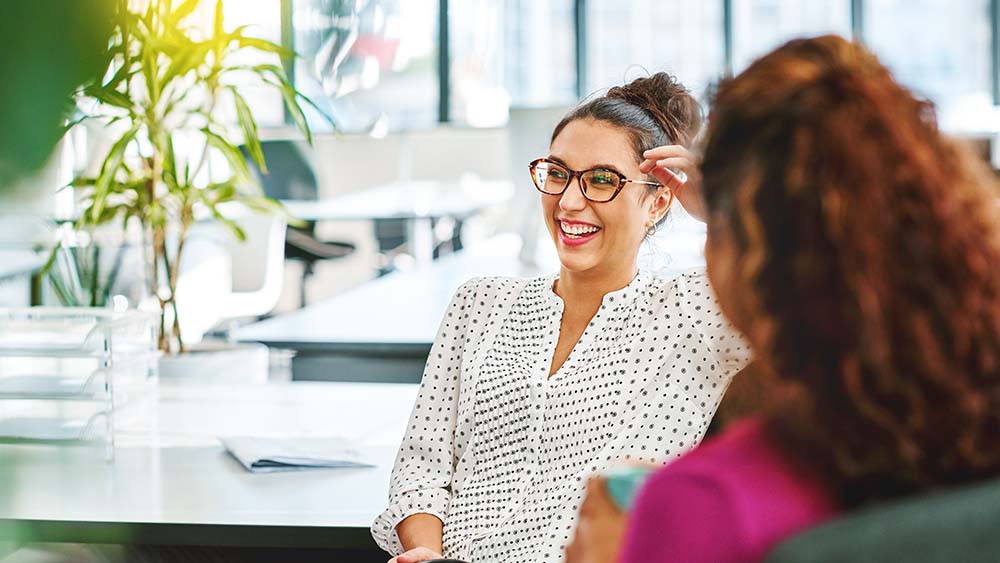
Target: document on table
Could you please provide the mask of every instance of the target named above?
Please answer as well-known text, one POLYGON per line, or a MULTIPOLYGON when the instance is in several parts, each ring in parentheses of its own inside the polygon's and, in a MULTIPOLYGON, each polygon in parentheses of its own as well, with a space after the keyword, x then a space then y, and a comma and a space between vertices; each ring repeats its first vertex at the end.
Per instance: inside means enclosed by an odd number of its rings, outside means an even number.
POLYGON ((374 467, 374 465, 365 461, 355 444, 343 438, 330 437, 256 437, 235 436, 219 438, 229 453, 234 457, 250 472, 259 473, 326 468, 353 468, 374 467))

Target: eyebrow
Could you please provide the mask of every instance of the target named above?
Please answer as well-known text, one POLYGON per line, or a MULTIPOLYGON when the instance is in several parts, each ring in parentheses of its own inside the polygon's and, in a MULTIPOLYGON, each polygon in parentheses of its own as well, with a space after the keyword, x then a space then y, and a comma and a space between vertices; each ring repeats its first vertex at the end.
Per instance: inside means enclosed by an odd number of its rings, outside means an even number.
MULTIPOLYGON (((615 172, 619 174, 624 177, 626 175, 615 166, 610 164, 597 164, 592 166, 585 169, 585 170, 602 169, 607 169, 615 172)), ((546 158, 570 169, 570 167, 564 160, 554 155, 549 154, 546 158)))

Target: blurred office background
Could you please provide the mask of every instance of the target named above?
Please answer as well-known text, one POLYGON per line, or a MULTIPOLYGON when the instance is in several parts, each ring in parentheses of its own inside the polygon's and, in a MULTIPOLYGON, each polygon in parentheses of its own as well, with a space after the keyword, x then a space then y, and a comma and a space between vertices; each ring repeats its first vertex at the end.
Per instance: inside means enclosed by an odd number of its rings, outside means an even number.
MULTIPOLYGON (((90 229, 76 225, 85 208, 72 179, 93 176, 123 133, 123 119, 90 119, 72 128, 37 172, 8 175, 9 169, 36 168, 24 155, 47 149, 31 119, 58 111, 36 112, 50 84, 67 91, 82 80, 83 65, 105 65, 73 35, 92 6, 117 6, 116 0, 36 0, 6 3, 0 34, 12 42, 1 67, 0 118, 0 481, 0 560, 14 562, 88 560, 92 543, 163 547, 168 561, 173 545, 206 550, 204 560, 384 561, 367 528, 383 505, 389 473, 438 324, 455 289, 471 276, 548 274, 558 267, 529 175, 527 162, 546 153, 552 127, 571 106, 595 92, 660 70, 674 74, 707 104, 713 83, 792 37, 832 33, 863 40, 913 91, 935 102, 942 128, 975 144, 984 159, 1000 164, 1000 0, 223 0, 224 27, 295 50, 297 58, 280 57, 281 49, 238 50, 234 65, 281 65, 290 82, 316 105, 303 102, 304 116, 291 111, 280 90, 252 80, 232 83, 248 107, 223 106, 212 119, 237 133, 252 114, 269 173, 261 174, 245 135, 226 159, 213 159, 183 187, 196 195, 245 161, 265 194, 284 203, 285 213, 209 212, 197 206, 183 260, 176 261, 176 292, 149 291, 148 240, 117 220, 90 229), (218 437, 234 435, 312 438, 336 435, 355 442, 375 467, 258 477, 224 454, 218 437), (167 314, 181 321, 188 353, 170 353, 154 335, 166 297, 177 299, 167 314), (228 221, 241 227, 245 243, 219 227, 228 221), (62 446, 79 442, 102 444, 96 453, 62 446), (81 354, 100 366, 63 361, 81 354), (303 135, 301 121, 312 127, 312 144, 303 135), (100 308, 48 309, 72 303, 100 308), (232 559, 216 558, 217 550, 231 550, 232 559), (31 541, 58 543, 36 550, 31 541)), ((703 263, 704 228, 677 207, 640 254, 640 267, 666 275, 703 263)), ((213 30, 216 0, 172 1, 196 30, 213 30)), ((147 138, 125 144, 121 162, 142 165, 152 152, 147 138)), ((178 160, 192 161, 202 147, 180 132, 173 139, 178 160)), ((167 0, 128 0, 134 7, 167 0)))
MULTIPOLYGON (((266 306, 247 309, 253 319, 286 312, 333 297, 385 274, 416 269, 457 249, 473 249, 500 234, 509 233, 521 258, 544 270, 556 265, 537 216, 537 197, 528 178, 526 162, 545 151, 551 126, 564 111, 588 94, 661 69, 676 75, 707 103, 712 82, 746 67, 755 57, 795 36, 835 33, 864 40, 912 89, 936 103, 944 129, 978 143, 985 158, 992 158, 1000 95, 1000 9, 996 0, 629 0, 358 0, 243 0, 224 3, 226 25, 295 50, 300 56, 284 65, 294 85, 317 104, 304 110, 316 137, 310 147, 297 131, 278 91, 251 84, 239 87, 258 122, 272 174, 261 177, 267 194, 280 199, 328 202, 351 213, 304 213, 311 225, 288 236, 308 235, 306 241, 286 241, 279 291, 274 291, 274 259, 247 274, 262 279, 269 268, 272 285, 266 306), (438 196, 435 185, 447 185, 447 198, 480 198, 474 206, 433 218, 421 231, 402 219, 377 218, 377 210, 393 199, 394 188, 438 196)), ((113 137, 97 123, 68 134, 43 170, 3 193, 0 241, 12 264, 27 260, 0 281, 0 305, 57 304, 43 282, 31 291, 30 268, 38 262, 12 250, 30 247, 43 258, 55 225, 79 212, 72 190, 60 189, 106 151, 113 137)), ((702 229, 676 208, 670 223, 644 253, 644 267, 669 272, 699 263, 702 229)), ((244 64, 282 63, 275 53, 248 54, 244 64)), ((246 248, 242 259, 264 261, 266 241, 246 248)), ((215 314, 204 328, 224 319, 215 314)), ((236 114, 219 117, 235 123, 236 114)))

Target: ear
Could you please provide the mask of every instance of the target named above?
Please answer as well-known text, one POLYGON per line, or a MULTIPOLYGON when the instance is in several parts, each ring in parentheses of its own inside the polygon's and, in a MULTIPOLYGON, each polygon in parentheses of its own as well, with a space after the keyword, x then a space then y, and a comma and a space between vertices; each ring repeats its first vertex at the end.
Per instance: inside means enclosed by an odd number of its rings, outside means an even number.
POLYGON ((674 194, 667 186, 660 186, 651 198, 651 204, 649 210, 649 220, 654 224, 658 223, 667 213, 674 200, 674 194))

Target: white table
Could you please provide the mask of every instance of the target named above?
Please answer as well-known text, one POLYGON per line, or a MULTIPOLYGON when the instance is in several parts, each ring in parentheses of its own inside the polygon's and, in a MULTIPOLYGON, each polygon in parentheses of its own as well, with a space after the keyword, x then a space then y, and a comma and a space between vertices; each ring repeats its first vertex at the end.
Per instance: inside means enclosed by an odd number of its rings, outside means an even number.
POLYGON ((293 379, 303 379, 408 382, 417 382, 449 301, 461 284, 476 276, 530 276, 557 271, 558 262, 553 260, 542 265, 523 264, 518 258, 519 238, 512 235, 501 235, 479 245, 442 258, 425 267, 406 272, 394 272, 322 302, 237 329, 234 334, 238 340, 264 343, 271 347, 291 349, 297 353, 293 361, 293 379))
POLYGON ((402 220, 407 221, 407 237, 416 262, 423 265, 429 264, 433 259, 434 241, 434 221, 447 217, 461 221, 489 207, 506 203, 513 195, 513 185, 506 181, 468 181, 446 182, 414 181, 401 183, 395 183, 314 201, 286 200, 281 201, 292 216, 303 221, 332 221, 365 220, 381 221, 402 220))
POLYGON ((212 386, 162 385, 159 397, 124 407, 116 418, 117 455, 113 463, 104 462, 101 448, 24 445, 0 445, 0 480, 6 488, 0 498, 0 528, 7 537, 18 533, 37 541, 94 543, 317 548, 365 548, 374 546, 367 528, 385 503, 390 468, 416 393, 416 386, 338 383, 302 383, 212 386), (358 442, 364 455, 378 464, 376 468, 316 470, 252 475, 222 449, 216 436, 236 435, 321 436, 341 435, 358 442))

